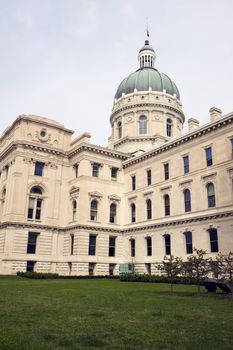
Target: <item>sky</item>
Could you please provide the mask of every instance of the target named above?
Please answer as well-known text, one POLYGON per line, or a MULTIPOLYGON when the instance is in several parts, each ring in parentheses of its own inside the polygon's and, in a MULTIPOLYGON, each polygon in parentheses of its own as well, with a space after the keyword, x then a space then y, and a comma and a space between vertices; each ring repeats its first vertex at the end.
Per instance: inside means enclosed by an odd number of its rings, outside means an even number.
POLYGON ((107 146, 107 140, 111 133, 109 119, 113 103, 114 96, 118 86, 123 79, 138 68, 137 54, 145 39, 147 17, 150 35, 150 43, 155 49, 157 56, 155 68, 171 77, 178 87, 186 119, 193 117, 199 119, 201 124, 209 122, 209 109, 214 106, 220 108, 226 114, 233 111, 233 0, 225 0, 100 0, 0 0, 0 134, 21 114, 34 114, 54 119, 75 132, 75 137, 88 130, 92 136, 92 142, 98 145, 107 146))

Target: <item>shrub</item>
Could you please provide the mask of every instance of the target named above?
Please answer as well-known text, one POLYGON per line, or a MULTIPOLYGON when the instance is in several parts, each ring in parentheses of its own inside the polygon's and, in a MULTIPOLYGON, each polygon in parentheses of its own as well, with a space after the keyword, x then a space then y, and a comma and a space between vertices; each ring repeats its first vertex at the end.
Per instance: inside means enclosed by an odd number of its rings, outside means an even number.
POLYGON ((22 277, 34 279, 58 279, 56 278, 63 279, 100 279, 104 278, 113 279, 117 279, 120 277, 118 276, 111 276, 107 275, 103 276, 99 275, 100 276, 93 276, 85 275, 87 276, 69 275, 61 275, 54 273, 47 273, 29 272, 19 272, 21 271, 17 272, 17 276, 22 277))
MULTIPOLYGON (((135 282, 154 283, 170 283, 170 278, 167 277, 163 275, 158 275, 138 274, 121 274, 120 277, 120 281, 123 282, 135 282)), ((191 285, 195 284, 195 279, 187 277, 179 276, 180 277, 175 277, 173 280, 173 284, 180 284, 191 285)))

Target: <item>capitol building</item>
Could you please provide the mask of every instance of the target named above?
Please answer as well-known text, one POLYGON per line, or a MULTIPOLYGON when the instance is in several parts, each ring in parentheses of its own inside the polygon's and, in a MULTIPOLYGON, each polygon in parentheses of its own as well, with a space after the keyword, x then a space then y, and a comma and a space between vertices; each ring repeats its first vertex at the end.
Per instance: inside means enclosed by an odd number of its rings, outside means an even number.
POLYGON ((171 78, 156 69, 156 53, 147 38, 138 55, 139 68, 123 80, 117 88, 110 117, 111 131, 107 148, 91 144, 89 133, 84 133, 73 139, 73 132, 56 121, 34 115, 21 115, 3 133, 0 139, 0 274, 14 274, 18 271, 50 272, 65 275, 114 275, 125 269, 132 269, 137 273, 157 273, 156 264, 169 254, 187 259, 195 248, 206 250, 209 257, 215 258, 215 254, 233 252, 233 112, 225 115, 216 107, 209 108, 210 118, 207 124, 201 126, 196 118, 187 119, 188 131, 184 133, 183 128, 185 120, 179 90, 171 78))

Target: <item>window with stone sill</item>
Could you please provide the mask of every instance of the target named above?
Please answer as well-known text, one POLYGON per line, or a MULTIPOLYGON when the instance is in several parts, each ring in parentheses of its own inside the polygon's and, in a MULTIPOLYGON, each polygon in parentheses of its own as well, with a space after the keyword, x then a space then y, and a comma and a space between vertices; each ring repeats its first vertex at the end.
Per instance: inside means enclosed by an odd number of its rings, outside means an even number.
POLYGON ((46 165, 42 162, 36 162, 35 164, 34 175, 39 176, 43 176, 44 165, 46 165))
POLYGON ((171 236, 169 234, 165 234, 167 235, 164 235, 165 251, 165 255, 170 255, 171 253, 171 236))
POLYGON ((132 223, 136 222, 136 207, 134 203, 132 203, 131 206, 131 221, 132 223))
POLYGON ((209 231, 210 243, 210 251, 213 252, 217 252, 219 251, 218 246, 218 236, 217 229, 213 228, 212 228, 207 231, 209 231))
POLYGON ((147 213, 147 218, 148 220, 152 219, 152 203, 151 199, 147 199, 146 203, 147 213))
POLYGON ((211 208, 216 206, 215 196, 215 192, 214 185, 213 183, 208 183, 206 189, 207 187, 207 196, 208 204, 208 208, 211 208))
POLYGON ((130 251, 131 257, 135 257, 135 239, 131 238, 133 239, 130 239, 130 251))
POLYGON ((190 212, 191 210, 191 194, 189 189, 185 189, 184 192, 184 202, 185 212, 190 212))
POLYGON ((43 195, 43 190, 38 186, 33 186, 30 192, 28 210, 28 214, 27 218, 31 220, 41 220, 41 213, 43 200, 42 193, 43 195))
POLYGON ((213 164, 212 152, 212 148, 210 147, 209 147, 205 149, 206 159, 206 163, 207 167, 210 166, 214 165, 213 164))
POLYGON ((27 252, 27 254, 35 254, 36 252, 37 240, 39 233, 37 232, 29 232, 28 235, 27 252))
POLYGON ((93 221, 97 221, 98 207, 98 203, 96 199, 94 199, 91 201, 90 210, 90 220, 93 221))
POLYGON ((186 247, 186 254, 192 254, 193 252, 193 246, 192 237, 192 233, 191 231, 188 231, 184 232, 186 247))
POLYGON ((117 205, 115 203, 111 203, 110 208, 110 213, 109 222, 112 223, 116 223, 117 211, 117 205))

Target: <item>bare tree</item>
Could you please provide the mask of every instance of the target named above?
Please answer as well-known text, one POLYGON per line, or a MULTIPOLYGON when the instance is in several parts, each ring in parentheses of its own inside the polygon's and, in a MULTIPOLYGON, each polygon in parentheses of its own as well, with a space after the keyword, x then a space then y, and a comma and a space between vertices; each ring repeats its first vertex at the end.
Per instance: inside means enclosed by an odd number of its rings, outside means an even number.
POLYGON ((170 283, 171 291, 172 293, 173 291, 173 283, 175 278, 181 273, 183 266, 183 262, 181 258, 175 257, 173 255, 169 255, 169 257, 165 256, 162 262, 162 263, 157 265, 158 269, 166 275, 170 283))
POLYGON ((187 261, 184 265, 184 270, 185 274, 194 279, 198 289, 198 293, 200 296, 200 287, 203 282, 207 276, 210 270, 210 259, 205 257, 206 253, 206 251, 202 250, 194 249, 194 254, 190 255, 187 260, 187 261))

